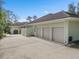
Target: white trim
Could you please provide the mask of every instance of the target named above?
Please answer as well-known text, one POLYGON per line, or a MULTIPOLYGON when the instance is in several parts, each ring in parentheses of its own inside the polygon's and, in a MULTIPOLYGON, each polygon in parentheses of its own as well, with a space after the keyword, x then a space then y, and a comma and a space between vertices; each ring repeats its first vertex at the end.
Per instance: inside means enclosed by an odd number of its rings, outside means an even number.
POLYGON ((37 25, 49 23, 56 23, 68 21, 75 21, 79 22, 79 18, 72 17, 68 17, 68 18, 59 19, 47 21, 35 23, 27 24, 30 25, 37 25))

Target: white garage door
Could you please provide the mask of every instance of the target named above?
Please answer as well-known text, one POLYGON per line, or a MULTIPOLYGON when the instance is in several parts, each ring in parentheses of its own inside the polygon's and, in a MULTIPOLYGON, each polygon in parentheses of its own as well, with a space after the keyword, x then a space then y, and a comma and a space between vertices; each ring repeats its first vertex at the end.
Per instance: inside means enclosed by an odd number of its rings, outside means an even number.
POLYGON ((53 40, 59 42, 64 43, 64 28, 54 28, 53 31, 53 40))
POLYGON ((38 32, 37 36, 41 38, 42 34, 42 31, 40 27, 37 32, 38 32))
POLYGON ((22 28, 21 30, 21 34, 25 36, 27 35, 27 31, 26 28, 22 28))
POLYGON ((47 40, 51 40, 52 36, 52 34, 51 30, 52 32, 51 28, 44 28, 43 31, 43 38, 47 40))
POLYGON ((34 33, 34 34, 36 37, 40 37, 41 39, 42 35, 42 29, 40 28, 36 28, 36 29, 34 33))

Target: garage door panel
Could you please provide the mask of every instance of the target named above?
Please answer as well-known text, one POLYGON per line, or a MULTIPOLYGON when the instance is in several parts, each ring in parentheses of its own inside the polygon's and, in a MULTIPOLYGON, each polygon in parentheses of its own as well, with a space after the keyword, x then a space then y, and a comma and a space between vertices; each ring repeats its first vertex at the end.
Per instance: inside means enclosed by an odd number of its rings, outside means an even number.
POLYGON ((26 28, 22 28, 21 30, 21 34, 25 36, 27 35, 27 31, 26 28))
POLYGON ((64 28, 54 28, 53 31, 53 40, 59 42, 64 43, 64 28))
POLYGON ((41 28, 37 28, 34 34, 36 36, 41 38, 42 36, 42 29, 41 28))
POLYGON ((48 33, 48 29, 46 28, 44 28, 44 38, 47 39, 48 39, 48 35, 49 37, 48 33))
POLYGON ((41 35, 41 28, 39 28, 38 31, 38 37, 41 37, 42 33, 41 35))
POLYGON ((51 40, 52 35, 51 28, 44 28, 43 31, 43 38, 47 40, 51 40))

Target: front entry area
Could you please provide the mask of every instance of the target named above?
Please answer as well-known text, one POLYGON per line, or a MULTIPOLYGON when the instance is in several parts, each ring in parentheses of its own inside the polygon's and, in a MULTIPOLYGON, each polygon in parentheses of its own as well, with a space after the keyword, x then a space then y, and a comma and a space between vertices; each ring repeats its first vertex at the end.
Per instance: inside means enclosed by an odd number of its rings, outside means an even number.
POLYGON ((18 30, 14 30, 13 34, 18 34, 19 33, 18 30))
POLYGON ((64 43, 64 28, 63 27, 59 28, 61 27, 57 28, 53 28, 53 40, 61 43, 64 43))

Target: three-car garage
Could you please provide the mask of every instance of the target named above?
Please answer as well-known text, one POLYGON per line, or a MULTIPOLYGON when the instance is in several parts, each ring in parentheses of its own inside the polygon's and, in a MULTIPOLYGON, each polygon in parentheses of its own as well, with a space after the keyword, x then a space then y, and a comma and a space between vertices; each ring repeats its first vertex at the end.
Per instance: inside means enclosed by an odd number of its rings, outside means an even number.
POLYGON ((59 12, 54 14, 51 13, 39 18, 36 20, 32 21, 29 25, 33 27, 35 28, 33 29, 37 29, 37 32, 35 31, 37 34, 35 36, 42 38, 46 40, 54 41, 66 44, 70 43, 69 42, 69 40, 74 41, 75 40, 79 40, 79 16, 70 14, 64 11, 59 12))
POLYGON ((36 36, 42 38, 46 40, 59 42, 62 43, 64 43, 64 27, 43 27, 45 28, 41 28, 37 29, 37 30, 36 34, 37 32, 36 36))

